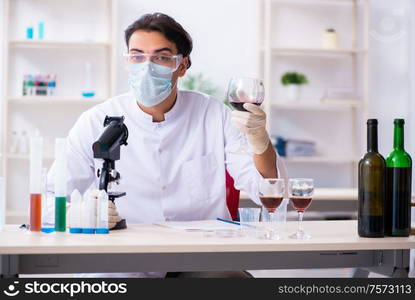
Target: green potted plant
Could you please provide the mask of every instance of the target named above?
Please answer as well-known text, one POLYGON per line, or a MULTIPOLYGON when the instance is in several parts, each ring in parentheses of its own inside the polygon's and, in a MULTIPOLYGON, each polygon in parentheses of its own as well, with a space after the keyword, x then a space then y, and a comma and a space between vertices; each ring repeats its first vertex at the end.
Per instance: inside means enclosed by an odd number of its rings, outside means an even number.
POLYGON ((295 101, 299 100, 300 94, 300 89, 301 85, 309 83, 307 77, 303 74, 296 72, 287 72, 282 75, 281 80, 282 85, 285 86, 286 90, 286 96, 287 100, 295 101))
POLYGON ((181 89, 198 91, 214 97, 217 97, 218 93, 218 88, 208 79, 203 76, 203 74, 199 73, 195 75, 191 74, 187 74, 183 79, 179 81, 179 88, 181 89))

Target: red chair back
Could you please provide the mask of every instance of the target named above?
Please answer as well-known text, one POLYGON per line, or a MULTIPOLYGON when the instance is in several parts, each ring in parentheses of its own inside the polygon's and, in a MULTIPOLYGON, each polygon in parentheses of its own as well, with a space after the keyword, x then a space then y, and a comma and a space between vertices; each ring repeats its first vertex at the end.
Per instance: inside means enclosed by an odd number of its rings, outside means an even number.
POLYGON ((226 196, 227 206, 232 218, 232 220, 237 221, 238 219, 238 209, 239 205, 240 191, 234 188, 234 181, 227 171, 226 172, 226 196))

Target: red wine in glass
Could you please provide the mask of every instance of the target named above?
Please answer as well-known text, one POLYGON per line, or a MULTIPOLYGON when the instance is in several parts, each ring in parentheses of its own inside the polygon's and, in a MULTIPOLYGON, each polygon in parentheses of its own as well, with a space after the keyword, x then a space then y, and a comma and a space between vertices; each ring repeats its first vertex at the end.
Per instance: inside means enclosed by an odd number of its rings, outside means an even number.
POLYGON ((251 103, 259 106, 262 103, 258 102, 249 101, 245 101, 241 100, 243 101, 230 101, 229 103, 235 110, 242 111, 248 111, 243 107, 244 103, 251 103))
POLYGON ((260 79, 239 77, 235 77, 230 80, 228 87, 227 95, 227 99, 232 107, 236 110, 241 111, 247 111, 243 107, 243 103, 251 103, 259 105, 263 102, 264 98, 264 87, 263 83, 260 79))
POLYGON ((290 200, 294 209, 299 212, 303 212, 310 206, 312 199, 311 197, 290 197, 290 200))
POLYGON ((283 197, 267 196, 261 196, 260 198, 261 202, 266 209, 271 213, 274 213, 277 208, 279 207, 283 199, 283 197))

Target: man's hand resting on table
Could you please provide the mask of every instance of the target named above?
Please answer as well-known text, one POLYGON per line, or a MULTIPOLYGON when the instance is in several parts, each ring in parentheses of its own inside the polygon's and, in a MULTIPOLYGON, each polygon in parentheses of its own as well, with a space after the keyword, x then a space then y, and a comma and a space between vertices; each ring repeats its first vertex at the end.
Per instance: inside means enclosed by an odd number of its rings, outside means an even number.
POLYGON ((116 223, 122 220, 122 219, 119 215, 115 205, 112 201, 109 200, 108 203, 108 221, 109 229, 111 229, 115 227, 116 223))

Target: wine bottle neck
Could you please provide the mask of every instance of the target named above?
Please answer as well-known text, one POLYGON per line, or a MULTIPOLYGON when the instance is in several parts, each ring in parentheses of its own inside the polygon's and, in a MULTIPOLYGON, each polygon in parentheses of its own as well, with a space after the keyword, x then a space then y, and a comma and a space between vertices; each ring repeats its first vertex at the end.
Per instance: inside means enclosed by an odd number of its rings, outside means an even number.
POLYGON ((369 124, 367 128, 367 151, 370 152, 378 152, 378 135, 377 124, 369 124))
POLYGON ((395 124, 394 131, 394 149, 399 149, 403 150, 404 148, 404 130, 403 125, 399 124, 395 124))

